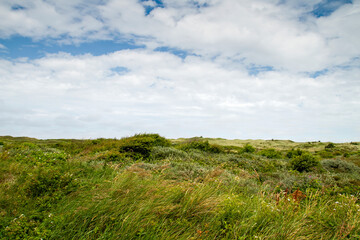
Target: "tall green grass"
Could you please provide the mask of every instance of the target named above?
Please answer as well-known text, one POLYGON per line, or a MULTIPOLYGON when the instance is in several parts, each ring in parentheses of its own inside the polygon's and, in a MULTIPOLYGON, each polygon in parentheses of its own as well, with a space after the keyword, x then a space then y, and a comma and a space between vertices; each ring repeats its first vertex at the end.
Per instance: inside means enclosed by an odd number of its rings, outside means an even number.
MULTIPOLYGON (((335 156, 325 160, 315 152, 310 153, 308 148, 293 148, 294 142, 288 149, 258 148, 249 144, 239 147, 230 144, 226 146, 212 145, 208 139, 195 138, 173 144, 156 134, 140 134, 131 137, 120 139, 74 140, 39 140, 27 138, 0 138, 3 143, 3 150, 0 155, 0 239, 7 239, 360 239, 360 168, 355 164, 359 160, 355 152, 351 157, 335 156), (307 169, 298 168, 296 164, 307 169)), ((322 150, 349 152, 336 143, 322 150)))

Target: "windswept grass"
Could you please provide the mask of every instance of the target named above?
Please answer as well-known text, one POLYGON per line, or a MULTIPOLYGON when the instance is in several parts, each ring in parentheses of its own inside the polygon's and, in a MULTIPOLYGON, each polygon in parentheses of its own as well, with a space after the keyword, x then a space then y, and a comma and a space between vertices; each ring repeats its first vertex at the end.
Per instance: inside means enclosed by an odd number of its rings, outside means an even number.
POLYGON ((73 140, 41 140, 25 138, 0 137, 4 149, 0 153, 0 239, 7 239, 360 239, 360 174, 358 144, 353 149, 345 144, 323 144, 321 149, 302 147, 302 143, 282 142, 282 147, 259 145, 246 141, 242 145, 221 139, 214 140, 198 138, 171 142, 155 134, 141 134, 121 139, 73 140), (323 151, 332 154, 331 158, 322 158, 323 151))

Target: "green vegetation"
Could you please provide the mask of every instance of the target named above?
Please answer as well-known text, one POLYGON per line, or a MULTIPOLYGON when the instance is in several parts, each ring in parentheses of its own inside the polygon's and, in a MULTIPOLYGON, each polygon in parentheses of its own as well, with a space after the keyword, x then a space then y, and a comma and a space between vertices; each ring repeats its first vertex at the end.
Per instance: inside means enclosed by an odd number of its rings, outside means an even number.
POLYGON ((313 170, 311 169, 319 165, 319 161, 312 155, 309 153, 304 153, 306 154, 302 154, 299 156, 295 156, 295 157, 291 159, 290 164, 291 168, 300 172, 309 171, 313 170))
POLYGON ((360 143, 326 143, 316 142, 300 143, 278 140, 232 140, 199 138, 168 140, 156 134, 139 134, 135 136, 119 139, 73 140, 68 139, 40 140, 29 138, 0 137, 0 239, 360 239, 360 143))

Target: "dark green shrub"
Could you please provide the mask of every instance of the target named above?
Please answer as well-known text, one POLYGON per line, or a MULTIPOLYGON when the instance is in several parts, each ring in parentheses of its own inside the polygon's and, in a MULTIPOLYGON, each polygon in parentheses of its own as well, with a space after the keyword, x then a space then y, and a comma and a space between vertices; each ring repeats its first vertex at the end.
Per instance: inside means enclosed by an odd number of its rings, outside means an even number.
POLYGON ((300 156, 304 153, 306 153, 302 150, 298 149, 293 149, 291 150, 286 153, 286 157, 288 158, 292 158, 295 157, 300 156))
POLYGON ((314 167, 318 166, 319 165, 319 161, 312 155, 310 153, 306 153, 291 159, 290 163, 290 167, 294 170, 296 170, 300 172, 309 171, 314 167))
POLYGON ((338 159, 325 159, 327 160, 322 160, 321 163, 322 167, 329 171, 334 172, 352 173, 356 172, 360 173, 360 168, 354 164, 350 162, 345 161, 338 159))
POLYGON ((186 151, 190 151, 192 149, 196 149, 200 150, 204 152, 216 153, 220 153, 224 151, 221 146, 217 145, 213 145, 211 144, 207 141, 198 140, 194 140, 186 143, 183 143, 178 146, 180 150, 186 151))
POLYGON ((326 149, 331 149, 335 148, 335 147, 334 143, 330 143, 326 145, 325 148, 326 149))
POLYGON ((259 155, 264 156, 271 159, 277 159, 282 158, 282 155, 280 151, 276 151, 275 149, 264 149, 259 152, 259 155))
POLYGON ((112 150, 101 154, 97 159, 97 160, 101 160, 107 162, 116 162, 124 160, 126 156, 125 155, 124 153, 120 153, 119 151, 112 150))
POLYGON ((242 152, 248 153, 252 153, 256 151, 256 150, 252 145, 248 144, 247 144, 243 147, 242 152))
POLYGON ((4 233, 5 237, 4 235, 1 239, 48 239, 49 235, 50 235, 50 231, 41 227, 39 222, 26 216, 22 214, 18 217, 13 219, 6 227, 4 233))
POLYGON ((128 156, 134 159, 134 160, 147 159, 150 157, 152 148, 155 146, 170 146, 171 142, 168 140, 162 137, 157 134, 137 134, 136 136, 121 139, 120 142, 121 141, 119 145, 119 152, 124 153, 128 156))
POLYGON ((51 195, 57 192, 63 194, 67 194, 71 192, 74 186, 75 186, 73 182, 73 178, 71 174, 64 174, 61 172, 53 169, 49 170, 40 169, 36 172, 31 174, 22 185, 26 195, 29 197, 39 197, 45 195, 51 195))
POLYGON ((0 141, 0 146, 4 145, 4 142, 0 141))

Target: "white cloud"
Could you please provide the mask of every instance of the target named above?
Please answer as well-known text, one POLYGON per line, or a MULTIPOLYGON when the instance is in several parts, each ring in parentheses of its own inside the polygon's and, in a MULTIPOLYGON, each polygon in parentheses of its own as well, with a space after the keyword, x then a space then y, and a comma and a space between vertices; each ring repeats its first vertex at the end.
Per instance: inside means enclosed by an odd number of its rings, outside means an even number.
POLYGON ((103 25, 101 20, 97 19, 96 10, 96 6, 90 2, 86 4, 82 1, 43 1, 39 0, 31 1, 11 1, 5 0, 0 3, 0 37, 8 37, 15 34, 31 37, 35 39, 40 39, 50 37, 57 38, 63 35, 69 35, 74 38, 88 38, 90 33, 96 38, 100 39, 105 38, 102 31, 103 25), (20 8, 15 10, 11 9, 15 7, 20 8))
POLYGON ((359 0, 342 6, 328 17, 316 18, 308 14, 321 1, 284 1, 281 5, 278 0, 265 1, 225 0, 197 1, 200 5, 206 3, 205 7, 194 6, 194 1, 166 0, 161 8, 155 8, 146 17, 144 6, 157 7, 154 1, 140 2, 136 0, 119 1, 111 0, 99 4, 95 1, 18 1, 5 0, 0 2, 0 37, 4 38, 16 34, 37 39, 59 38, 62 43, 69 43, 121 37, 133 41, 146 44, 147 49, 125 50, 98 56, 89 54, 74 56, 69 53, 49 54, 39 59, 0 60, 0 131, 4 134, 44 137, 119 137, 137 132, 158 132, 169 137, 190 136, 198 135, 235 138, 290 138, 296 140, 323 140, 342 141, 357 140, 360 130, 356 123, 360 118, 358 97, 360 93, 359 31, 360 15, 359 0), (186 50, 192 54, 183 59, 167 52, 154 51, 159 45, 186 50), (261 71, 256 75, 248 75, 252 68, 265 66, 271 71, 261 71), (315 78, 310 78, 307 73, 323 70, 328 69, 315 78), (10 10, 16 5, 23 7, 17 10, 10 10))
POLYGON ((150 50, 125 50, 106 55, 98 56, 87 55, 73 56, 65 53, 52 55, 39 59, 13 62, 5 60, 0 61, 0 83, 1 133, 46 137, 119 137, 137 132, 158 132, 169 137, 202 135, 235 138, 291 138, 297 140, 308 140, 314 138, 337 141, 354 140, 359 132, 356 121, 360 116, 357 110, 360 102, 355 100, 360 93, 359 82, 353 80, 352 76, 359 73, 359 69, 346 70, 342 69, 314 79, 296 74, 281 72, 269 72, 250 77, 245 71, 225 68, 222 64, 205 60, 200 57, 189 57, 184 60, 168 53, 154 52, 150 50), (110 70, 117 66, 128 68, 129 72, 119 73, 110 70), (340 132, 350 127, 354 132, 340 132))
POLYGON ((42 1, 38 0, 33 2, 13 1, 3 1, 0 5, 0 36, 7 37, 13 34, 18 34, 32 37, 36 39, 48 37, 56 38, 65 35, 70 36, 68 40, 61 39, 62 42, 81 41, 99 39, 109 39, 113 36, 121 35, 130 37, 153 48, 162 45, 185 49, 209 58, 217 56, 240 59, 246 64, 273 66, 277 69, 285 69, 293 71, 316 71, 338 65, 349 60, 355 56, 359 55, 359 37, 357 31, 360 20, 359 8, 359 1, 344 5, 328 17, 316 19, 308 14, 319 1, 285 1, 282 5, 275 1, 267 1, 261 0, 247 1, 227 0, 199 1, 200 4, 207 3, 206 7, 198 8, 193 1, 164 1, 164 8, 156 8, 146 17, 143 5, 155 6, 155 1, 148 1, 141 3, 135 0, 119 1, 111 0, 99 5, 94 1, 85 4, 82 0, 70 1, 42 1), (9 10, 17 4, 25 8, 18 10, 9 10), (298 20, 305 15, 308 16, 302 21, 298 20))
POLYGON ((327 44, 330 53, 329 57, 334 64, 341 64, 345 62, 350 60, 355 57, 359 57, 360 53, 360 32, 357 30, 360 29, 360 1, 354 1, 353 5, 348 4, 343 6, 331 15, 325 18, 321 18, 317 20, 317 26, 318 24, 320 34, 327 40, 327 44))

